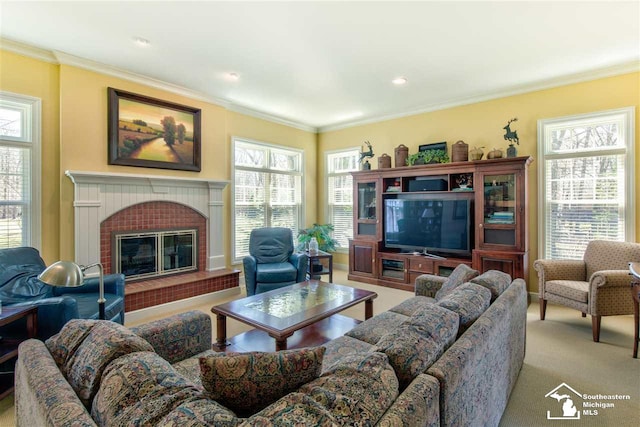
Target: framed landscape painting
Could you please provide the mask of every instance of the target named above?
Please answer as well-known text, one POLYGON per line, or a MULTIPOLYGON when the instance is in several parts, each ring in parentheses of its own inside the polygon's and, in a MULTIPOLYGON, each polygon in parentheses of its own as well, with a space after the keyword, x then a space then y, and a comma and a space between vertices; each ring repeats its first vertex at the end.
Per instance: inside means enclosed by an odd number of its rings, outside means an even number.
POLYGON ((129 166, 195 171, 201 171, 201 110, 108 87, 108 154, 109 164, 129 166))

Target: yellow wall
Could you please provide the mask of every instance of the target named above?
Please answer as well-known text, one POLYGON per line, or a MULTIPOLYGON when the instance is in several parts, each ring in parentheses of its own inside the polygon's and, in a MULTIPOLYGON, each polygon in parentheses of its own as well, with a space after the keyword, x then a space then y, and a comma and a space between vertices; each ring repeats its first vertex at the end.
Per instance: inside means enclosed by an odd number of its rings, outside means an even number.
MULTIPOLYGON (((533 262, 538 258, 537 209, 537 123, 539 119, 551 118, 632 106, 636 108, 636 141, 640 141, 640 72, 628 74, 514 96, 391 120, 323 133, 319 135, 319 152, 362 144, 366 140, 370 141, 377 156, 387 152, 393 159, 394 148, 401 144, 408 146, 410 154, 417 152, 420 144, 447 141, 449 146, 459 140, 464 140, 471 148, 485 146, 485 154, 494 147, 505 151, 508 145, 503 138, 504 132, 502 128, 513 116, 519 119, 511 128, 517 130, 520 141, 518 156, 528 155, 534 158, 529 173, 529 201, 530 236, 529 249, 530 271, 528 283, 530 292, 537 290, 537 277, 532 267, 533 262)), ((640 241, 640 220, 636 216, 636 241, 640 241)), ((319 188, 320 206, 326 205, 325 192, 319 188)), ((636 177, 640 167, 640 150, 636 150, 636 177)), ((349 264, 346 255, 337 256, 335 262, 349 264)), ((319 170, 324 171, 324 156, 319 156, 319 170)), ((636 201, 640 195, 640 185, 636 180, 636 201)), ((372 166, 377 168, 377 160, 373 159, 372 166)), ((324 179, 318 179, 319 185, 324 185, 324 179)))
MULTIPOLYGON (((43 194, 47 194, 43 203, 43 257, 47 263, 62 259, 74 259, 73 184, 63 173, 67 170, 94 171, 188 177, 223 180, 231 180, 231 137, 237 136, 302 149, 305 153, 305 194, 314 194, 316 185, 316 134, 236 113, 214 104, 192 99, 137 83, 67 65, 56 65, 0 50, 1 72, 0 89, 39 97, 43 99, 43 194), (108 165, 107 148, 107 87, 115 88, 202 109, 202 172, 179 171, 108 165)), ((230 233, 231 219, 230 187, 224 193, 225 210, 225 230, 224 243, 227 265, 231 267, 230 233)), ((310 225, 315 219, 316 201, 314 197, 306 207, 306 219, 310 225)))
POLYGON ((58 243, 60 239, 59 228, 60 208, 59 173, 59 146, 60 142, 59 131, 59 69, 57 65, 0 50, 0 90, 36 97, 42 99, 42 132, 41 136, 42 158, 42 167, 41 182, 36 184, 41 186, 43 215, 41 217, 42 234, 41 253, 44 259, 49 263, 59 259, 59 250, 58 243))

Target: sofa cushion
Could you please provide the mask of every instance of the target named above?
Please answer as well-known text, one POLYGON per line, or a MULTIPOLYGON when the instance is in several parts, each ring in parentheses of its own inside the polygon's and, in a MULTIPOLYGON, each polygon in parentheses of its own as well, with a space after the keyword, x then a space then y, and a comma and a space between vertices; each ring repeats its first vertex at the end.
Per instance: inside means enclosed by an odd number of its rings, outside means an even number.
POLYGON ((393 330, 407 319, 407 316, 389 311, 387 311, 377 315, 358 325, 344 335, 364 341, 370 344, 376 344, 381 337, 393 330))
POLYGON ((178 406, 153 425, 156 427, 178 427, 187 426, 191 427, 202 426, 229 427, 236 427, 240 421, 233 413, 211 399, 204 398, 199 400, 188 400, 178 406))
POLYGON ((297 277, 298 272, 295 266, 288 262, 260 264, 258 264, 256 268, 256 278, 257 282, 265 282, 267 283, 289 281, 295 281, 297 277))
POLYGON ((364 341, 348 336, 343 335, 324 344, 326 350, 323 358, 322 371, 324 372, 332 368, 335 364, 340 362, 345 356, 357 353, 366 353, 372 351, 375 347, 375 346, 364 341))
MULTIPOLYGON (((205 399, 203 392, 178 373, 169 363, 154 352, 137 352, 125 355, 112 362, 104 372, 103 378, 93 404, 91 415, 98 425, 107 427, 133 425, 157 425, 167 414, 186 403, 205 399)), ((210 402, 213 404, 207 408, 208 414, 220 413, 227 417, 234 417, 233 413, 215 402, 210 402)))
POLYGON ((66 323, 59 333, 51 337, 45 341, 46 346, 58 366, 66 377, 67 375, 66 369, 68 360, 75 352, 80 345, 88 335, 97 321, 93 320, 79 319, 73 319, 66 323))
POLYGON ((382 337, 376 344, 376 350, 384 353, 388 356, 390 364, 394 369, 400 384, 400 390, 405 389, 413 379, 433 364, 455 340, 458 329, 459 316, 453 312, 434 304, 429 304, 421 309, 392 331, 382 337))
POLYGON ((489 270, 470 280, 470 282, 481 285, 490 290, 491 294, 491 303, 511 284, 512 280, 511 276, 504 272, 496 270, 489 270))
POLYGON ((564 297, 582 303, 587 303, 589 294, 589 282, 566 280, 554 280, 545 282, 545 292, 548 293, 564 297))
POLYGON ((295 350, 287 350, 276 352, 259 352, 228 354, 221 357, 203 357, 199 359, 203 386, 207 391, 210 397, 242 416, 248 416, 260 410, 281 397, 291 392, 320 375, 325 347, 317 347, 295 350))
POLYGON ((438 305, 459 314, 459 325, 458 336, 462 334, 474 321, 480 317, 489 306, 491 301, 491 292, 485 287, 472 283, 466 283, 456 288, 453 292, 448 294, 438 301, 438 305))
POLYGON ((322 403, 317 401, 306 393, 293 392, 284 396, 261 411, 246 419, 238 426, 243 427, 249 427, 296 426, 310 426, 333 427, 341 424, 322 403))
MULTIPOLYGON (((99 388, 104 370, 112 361, 126 354, 141 351, 154 351, 149 343, 121 325, 110 321, 96 321, 89 332, 73 354, 68 355, 62 370, 70 384, 86 407, 90 409, 92 400, 99 388)), ((63 330, 59 335, 63 335, 63 330)))
POLYGON ((302 386, 298 391, 309 396, 326 408, 336 420, 338 425, 375 425, 398 396, 398 381, 386 355, 376 352, 349 354, 330 369, 324 371, 320 377, 302 386))
POLYGON ((459 264, 452 272, 438 292, 437 291, 435 296, 436 300, 438 300, 454 290, 457 287, 465 283, 470 281, 474 277, 478 276, 479 272, 464 264, 459 264))
POLYGON ((423 296, 414 296, 393 307, 389 311, 393 312, 407 316, 412 316, 416 312, 427 304, 432 304, 437 302, 434 298, 423 296))

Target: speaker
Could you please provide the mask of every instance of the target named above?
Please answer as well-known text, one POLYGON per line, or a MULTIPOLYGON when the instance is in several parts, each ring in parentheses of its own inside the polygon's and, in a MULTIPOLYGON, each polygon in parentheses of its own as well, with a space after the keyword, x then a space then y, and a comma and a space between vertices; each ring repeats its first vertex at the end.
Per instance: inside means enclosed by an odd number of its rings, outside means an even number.
POLYGON ((421 180, 415 180, 409 181, 409 192, 428 191, 447 191, 448 189, 447 181, 443 179, 425 179, 421 180))

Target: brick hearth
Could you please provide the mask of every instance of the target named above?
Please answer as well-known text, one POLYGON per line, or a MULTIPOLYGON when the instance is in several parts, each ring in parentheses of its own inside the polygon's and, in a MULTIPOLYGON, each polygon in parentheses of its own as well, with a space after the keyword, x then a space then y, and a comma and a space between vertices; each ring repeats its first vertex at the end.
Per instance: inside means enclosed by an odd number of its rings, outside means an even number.
POLYGON ((162 304, 239 286, 239 270, 218 270, 214 271, 202 271, 191 273, 126 284, 125 293, 125 307, 127 312, 162 304))

